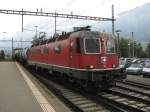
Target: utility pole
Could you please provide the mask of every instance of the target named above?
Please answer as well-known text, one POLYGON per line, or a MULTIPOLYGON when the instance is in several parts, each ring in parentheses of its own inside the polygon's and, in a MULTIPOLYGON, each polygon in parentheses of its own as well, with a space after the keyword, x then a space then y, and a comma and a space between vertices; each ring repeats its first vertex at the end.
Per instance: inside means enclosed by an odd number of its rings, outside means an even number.
POLYGON ((117 33, 117 51, 119 58, 120 56, 120 41, 119 43, 120 39, 120 34, 121 30, 117 29, 119 30, 114 31, 117 33))
POLYGON ((56 33, 56 11, 55 13, 55 35, 56 33))
POLYGON ((35 27, 36 37, 37 38, 38 37, 37 34, 37 27, 39 26, 33 26, 35 27))
POLYGON ((112 5, 112 34, 114 35, 115 30, 114 29, 114 20, 115 22, 114 17, 114 5, 112 5))
POLYGON ((23 48, 23 41, 22 43, 23 37, 23 32, 21 32, 21 48, 23 48))
POLYGON ((23 31, 23 7, 22 9, 22 33, 23 31))
POLYGON ((134 59, 134 32, 131 32, 132 40, 133 43, 132 48, 132 56, 134 59))
POLYGON ((129 44, 128 42, 129 50, 128 56, 129 55, 128 57, 130 58, 130 54, 131 56, 130 51, 131 51, 130 48, 131 43, 130 42, 130 38, 129 40, 129 44))
POLYGON ((5 41, 6 33, 7 32, 2 32, 4 33, 4 39, 5 41))
POLYGON ((13 58, 13 37, 12 39, 12 60, 13 58))

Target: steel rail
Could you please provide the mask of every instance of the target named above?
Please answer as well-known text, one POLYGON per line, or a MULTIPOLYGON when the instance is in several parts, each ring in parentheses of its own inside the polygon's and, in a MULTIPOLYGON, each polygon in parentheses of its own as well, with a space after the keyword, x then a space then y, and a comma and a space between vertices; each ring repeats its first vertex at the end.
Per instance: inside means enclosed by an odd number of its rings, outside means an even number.
POLYGON ((41 76, 34 73, 34 76, 41 82, 51 91, 60 99, 72 109, 73 111, 78 112, 89 112, 100 111, 104 111, 109 112, 109 109, 107 109, 94 101, 85 97, 80 94, 73 91, 61 85, 56 83, 56 82, 50 80, 46 77, 41 76))
MULTIPOLYGON (((137 108, 136 105, 140 104, 138 101, 129 99, 129 96, 128 98, 124 96, 110 92, 111 91, 106 91, 108 92, 100 93, 98 95, 99 97, 107 102, 108 102, 121 108, 127 110, 125 111, 136 112, 147 112, 147 110, 143 109, 146 107, 143 107, 137 108), (131 103, 133 104, 130 104, 131 103)), ((148 105, 147 108, 149 108, 148 105)))

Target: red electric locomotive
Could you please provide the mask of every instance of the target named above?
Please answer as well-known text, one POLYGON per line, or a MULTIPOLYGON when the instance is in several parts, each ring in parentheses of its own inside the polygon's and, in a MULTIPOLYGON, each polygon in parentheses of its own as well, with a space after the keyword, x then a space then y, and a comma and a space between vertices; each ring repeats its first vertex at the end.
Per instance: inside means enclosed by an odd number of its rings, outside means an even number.
POLYGON ((92 31, 85 29, 79 30, 74 32, 68 33, 63 33, 62 35, 55 38, 50 39, 37 45, 33 46, 29 49, 28 56, 28 63, 33 66, 40 67, 47 69, 49 69, 55 76, 56 71, 58 76, 58 72, 60 77, 69 79, 69 80, 77 82, 83 86, 86 87, 101 87, 102 89, 107 88, 113 85, 115 81, 115 79, 118 79, 122 77, 119 71, 120 71, 119 67, 118 66, 118 57, 115 51, 115 41, 114 37, 110 34, 100 33, 101 32, 92 31))

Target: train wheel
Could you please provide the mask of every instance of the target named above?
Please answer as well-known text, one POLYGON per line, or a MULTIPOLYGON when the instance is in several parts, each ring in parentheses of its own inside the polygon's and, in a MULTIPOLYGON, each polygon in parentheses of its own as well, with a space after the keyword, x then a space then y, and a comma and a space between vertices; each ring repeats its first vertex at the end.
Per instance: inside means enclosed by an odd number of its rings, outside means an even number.
POLYGON ((62 74, 62 82, 64 83, 68 82, 69 79, 67 75, 63 73, 62 74))
POLYGON ((100 91, 104 91, 109 89, 108 88, 111 86, 108 84, 103 82, 99 85, 100 91))
POLYGON ((79 84, 80 82, 80 84, 83 88, 87 87, 88 83, 88 81, 86 80, 80 80, 79 84))
POLYGON ((98 84, 95 82, 93 82, 85 80, 81 80, 80 83, 81 87, 86 91, 89 92, 96 92, 98 89, 98 84))

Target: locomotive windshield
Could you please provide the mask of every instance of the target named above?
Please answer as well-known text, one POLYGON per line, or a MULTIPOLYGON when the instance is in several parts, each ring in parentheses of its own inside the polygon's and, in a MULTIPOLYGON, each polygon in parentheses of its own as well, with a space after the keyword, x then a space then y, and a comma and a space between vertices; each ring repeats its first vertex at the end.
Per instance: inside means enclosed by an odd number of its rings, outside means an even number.
POLYGON ((100 43, 99 39, 87 38, 86 37, 84 44, 85 48, 85 52, 88 53, 93 53, 91 54, 96 53, 100 53, 100 48, 99 41, 100 43))

